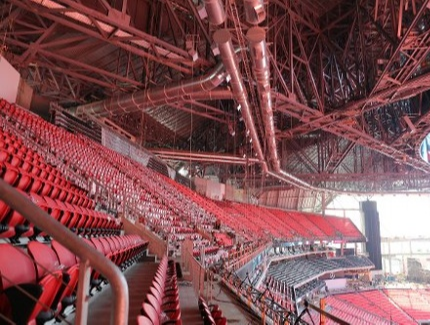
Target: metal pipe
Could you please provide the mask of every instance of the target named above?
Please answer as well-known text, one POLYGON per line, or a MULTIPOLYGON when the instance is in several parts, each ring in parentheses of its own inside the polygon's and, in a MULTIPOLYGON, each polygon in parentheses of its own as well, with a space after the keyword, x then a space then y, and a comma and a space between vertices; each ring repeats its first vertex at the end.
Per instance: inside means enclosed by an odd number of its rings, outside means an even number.
POLYGON ((204 0, 204 3, 205 7, 208 17, 210 23, 217 26, 223 23, 226 19, 226 15, 223 4, 221 0, 204 0))
MULTIPOLYGON (((216 30, 213 36, 214 40, 217 44, 219 48, 220 54, 226 70, 229 74, 231 78, 231 84, 234 96, 241 108, 241 111, 246 127, 250 134, 252 140, 252 144, 257 154, 258 159, 262 162, 265 162, 265 159, 254 123, 246 89, 243 83, 241 74, 239 70, 239 64, 232 43, 232 38, 230 33, 227 29, 216 30)), ((268 171, 267 164, 263 163, 263 167, 265 174, 268 171)))
POLYGON ((273 115, 273 103, 271 94, 270 79, 270 64, 267 51, 265 37, 266 39, 266 33, 264 29, 259 27, 253 27, 248 30, 247 34, 253 65, 254 76, 257 82, 257 87, 261 112, 265 131, 265 139, 267 143, 269 156, 269 163, 277 173, 281 170, 278 156, 273 115))
POLYGON ((217 87, 216 89, 206 92, 202 92, 190 94, 190 98, 193 100, 219 100, 234 99, 233 95, 230 89, 222 87, 217 87))
POLYGON ((244 5, 245 17, 248 23, 255 25, 257 25, 264 21, 266 18, 266 12, 264 6, 264 1, 262 0, 244 0, 244 5))
MULTIPOLYGON (((117 111, 124 113, 129 113, 143 110, 152 107, 163 105, 167 105, 172 102, 180 100, 193 99, 193 95, 197 94, 198 99, 206 93, 206 98, 218 98, 211 92, 225 80, 227 74, 224 70, 223 64, 219 63, 208 73, 198 78, 184 81, 180 81, 172 84, 140 91, 130 94, 117 95, 109 99, 89 104, 78 106, 76 110, 76 115, 88 114, 101 117, 111 114, 117 111)), ((225 89, 220 92, 220 96, 227 95, 225 89)))
POLYGON ((2 180, 0 180, 0 199, 36 226, 58 241, 58 242, 78 256, 81 261, 89 261, 90 266, 97 270, 109 280, 113 292, 111 324, 119 325, 124 325, 128 324, 128 313, 129 305, 128 286, 124 276, 116 265, 102 254, 86 243, 60 223, 23 196, 18 191, 2 180))
POLYGON ((150 149, 149 151, 154 154, 160 157, 167 159, 189 160, 204 161, 212 161, 222 163, 237 164, 260 163, 260 161, 256 158, 245 158, 237 156, 223 154, 209 153, 192 153, 184 151, 176 150, 150 149))

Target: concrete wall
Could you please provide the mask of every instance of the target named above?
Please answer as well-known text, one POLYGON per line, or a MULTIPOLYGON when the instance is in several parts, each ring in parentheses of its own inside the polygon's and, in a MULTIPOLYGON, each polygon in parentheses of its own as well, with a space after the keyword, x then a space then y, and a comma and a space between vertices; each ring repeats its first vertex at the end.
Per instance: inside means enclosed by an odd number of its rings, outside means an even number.
POLYGON ((21 78, 20 80, 17 97, 16 102, 19 106, 24 107, 22 108, 30 109, 30 108, 32 101, 33 93, 33 89, 27 84, 25 80, 21 78))
POLYGON ((18 91, 20 80, 20 75, 18 71, 13 68, 13 67, 4 57, 0 56, 0 97, 5 99, 11 103, 15 103, 17 98, 18 91))

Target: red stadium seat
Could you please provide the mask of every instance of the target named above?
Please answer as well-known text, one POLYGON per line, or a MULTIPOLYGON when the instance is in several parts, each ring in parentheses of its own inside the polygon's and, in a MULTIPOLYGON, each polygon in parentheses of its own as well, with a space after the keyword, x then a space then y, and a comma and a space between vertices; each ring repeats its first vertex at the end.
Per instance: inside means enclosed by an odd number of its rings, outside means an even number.
POLYGON ((74 303, 76 299, 75 291, 77 287, 79 276, 79 265, 76 256, 55 240, 51 244, 53 249, 57 255, 59 261, 62 266, 64 266, 65 270, 69 277, 69 280, 63 294, 63 298, 61 302, 63 306, 63 308, 74 303))

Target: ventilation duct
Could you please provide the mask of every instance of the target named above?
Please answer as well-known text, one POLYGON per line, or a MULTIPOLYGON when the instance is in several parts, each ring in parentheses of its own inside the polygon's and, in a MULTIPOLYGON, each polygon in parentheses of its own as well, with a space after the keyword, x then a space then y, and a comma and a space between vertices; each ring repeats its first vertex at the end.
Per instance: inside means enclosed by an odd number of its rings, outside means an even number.
POLYGON ((139 91, 131 94, 123 94, 115 96, 109 99, 77 107, 76 115, 80 115, 89 114, 98 117, 106 116, 116 112, 125 113, 129 113, 138 111, 142 111, 149 108, 168 104, 182 99, 185 100, 194 99, 194 95, 199 99, 203 98, 208 99, 219 99, 219 97, 228 96, 227 98, 231 97, 227 89, 221 89, 218 94, 216 89, 225 79, 227 74, 224 70, 223 64, 219 63, 214 69, 207 74, 201 77, 185 81, 178 82, 168 85, 151 89, 139 91))
POLYGON ((248 23, 255 25, 257 25, 264 21, 266 17, 266 12, 264 6, 264 1, 262 0, 244 0, 244 5, 245 17, 248 23))
POLYGON ((210 23, 217 26, 223 23, 226 19, 226 14, 221 0, 205 0, 204 2, 208 17, 210 23))
MULTIPOLYGON (((229 74, 231 79, 231 84, 233 95, 237 102, 241 107, 242 114, 246 127, 250 134, 252 140, 252 144, 257 154, 258 159, 263 163, 265 160, 258 136, 253 119, 246 89, 243 83, 236 54, 232 44, 230 31, 223 29, 215 32, 213 36, 214 40, 217 44, 220 51, 220 54, 226 70, 229 74)), ((263 164, 264 171, 267 172, 267 165, 263 164)))
POLYGON ((261 112, 265 131, 265 138, 267 143, 269 154, 269 163, 277 173, 280 171, 280 165, 277 150, 277 144, 275 135, 275 131, 273 115, 273 103, 271 94, 270 79, 270 65, 265 40, 266 34, 263 28, 257 27, 253 27, 248 30, 247 34, 253 65, 254 76, 257 82, 257 87, 261 112))

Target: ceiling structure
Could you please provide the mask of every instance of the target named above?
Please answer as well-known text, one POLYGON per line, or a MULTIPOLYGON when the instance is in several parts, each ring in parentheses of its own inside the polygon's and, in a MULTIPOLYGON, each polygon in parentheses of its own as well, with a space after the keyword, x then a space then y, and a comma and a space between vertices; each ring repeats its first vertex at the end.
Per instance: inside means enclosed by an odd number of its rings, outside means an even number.
POLYGON ((139 142, 161 157, 179 166, 184 164, 201 173, 214 164, 221 180, 233 180, 241 185, 255 188, 257 194, 292 187, 312 194, 324 189, 329 197, 341 192, 395 192, 411 190, 426 191, 430 190, 430 166, 419 157, 420 144, 430 129, 430 0, 305 0, 246 0, 240 1, 202 0, 3 0, 0 9, 0 44, 2 53, 21 73, 38 94, 85 118, 107 118, 138 138, 139 142))

